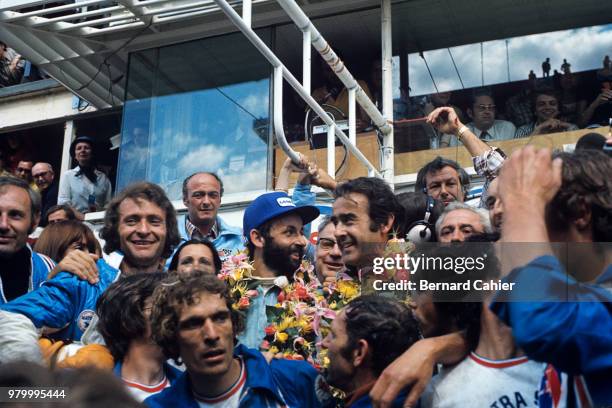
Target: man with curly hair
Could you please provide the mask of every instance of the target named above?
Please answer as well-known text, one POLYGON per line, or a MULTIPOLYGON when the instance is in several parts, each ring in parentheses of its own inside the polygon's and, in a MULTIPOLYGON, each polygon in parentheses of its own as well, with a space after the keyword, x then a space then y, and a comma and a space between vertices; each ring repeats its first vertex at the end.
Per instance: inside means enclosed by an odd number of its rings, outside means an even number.
POLYGON ((98 298, 112 283, 121 277, 143 272, 163 271, 164 262, 172 253, 180 238, 177 227, 175 209, 160 186, 150 183, 137 183, 128 187, 110 203, 105 214, 104 226, 101 231, 101 236, 105 241, 104 250, 108 255, 107 259, 99 259, 96 263, 86 264, 87 268, 98 270, 98 279, 93 283, 81 280, 73 274, 62 272, 39 288, 3 306, 5 310, 24 314, 32 320, 36 327, 62 328, 58 334, 59 338, 68 338, 78 341, 92 321, 96 319, 95 306, 98 298))
POLYGON ((164 407, 300 407, 304 408, 320 406, 314 391, 314 384, 317 373, 307 362, 273 359, 269 364, 259 351, 237 344, 236 336, 244 326, 241 315, 233 309, 228 289, 221 280, 209 274, 196 274, 187 276, 173 276, 165 281, 155 290, 151 318, 151 330, 153 339, 163 350, 165 356, 185 365, 186 370, 171 387, 145 400, 145 404, 151 408, 164 407))
POLYGON ((148 397, 155 394, 172 385, 181 373, 178 369, 168 364, 160 347, 151 341, 151 329, 150 318, 152 307, 152 296, 154 291, 167 276, 165 273, 143 273, 129 276, 114 283, 102 294, 97 303, 97 313, 99 317, 97 328, 103 337, 107 348, 109 349, 115 362, 114 373, 123 383, 132 396, 141 402, 148 397))

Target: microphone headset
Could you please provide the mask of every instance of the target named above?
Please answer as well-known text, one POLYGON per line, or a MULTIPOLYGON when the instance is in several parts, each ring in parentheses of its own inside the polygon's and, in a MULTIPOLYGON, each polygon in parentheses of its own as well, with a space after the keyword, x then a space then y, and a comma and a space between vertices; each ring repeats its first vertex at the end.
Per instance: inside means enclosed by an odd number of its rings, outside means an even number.
POLYGON ((427 201, 425 214, 423 220, 416 221, 410 225, 406 234, 406 238, 410 241, 416 244, 427 242, 429 242, 433 236, 433 232, 432 225, 428 222, 435 205, 434 199, 427 194, 427 201))

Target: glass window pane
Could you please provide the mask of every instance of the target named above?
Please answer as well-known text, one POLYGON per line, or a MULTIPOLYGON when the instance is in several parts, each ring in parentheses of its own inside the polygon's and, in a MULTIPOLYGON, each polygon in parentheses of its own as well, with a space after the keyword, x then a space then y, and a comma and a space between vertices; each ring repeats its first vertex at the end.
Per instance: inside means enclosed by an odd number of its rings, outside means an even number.
MULTIPOLYGON (((145 179, 160 184, 173 200, 181 199, 182 180, 196 171, 213 171, 223 178, 226 193, 266 189, 266 174, 268 154, 269 78, 270 69, 267 62, 239 33, 223 36, 170 46, 159 50, 158 67, 154 70, 153 97, 127 100, 125 104, 120 163, 118 174, 118 189, 124 188, 129 183, 145 179)), ((132 55, 131 67, 138 67, 139 71, 131 70, 127 85, 148 83, 141 78, 132 82, 132 75, 143 74, 142 64, 133 63, 138 58, 132 55)))

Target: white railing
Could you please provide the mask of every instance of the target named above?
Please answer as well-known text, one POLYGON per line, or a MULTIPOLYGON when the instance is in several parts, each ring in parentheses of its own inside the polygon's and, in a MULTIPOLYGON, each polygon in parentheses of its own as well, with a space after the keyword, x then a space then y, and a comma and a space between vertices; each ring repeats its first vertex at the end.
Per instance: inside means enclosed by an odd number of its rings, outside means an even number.
MULTIPOLYGON (((283 127, 282 102, 283 93, 282 88, 283 77, 307 104, 321 119, 328 127, 327 155, 328 159, 328 171, 333 177, 335 172, 335 138, 337 137, 347 148, 368 170, 368 174, 379 177, 385 176, 386 181, 393 182, 393 160, 392 153, 390 163, 385 163, 385 154, 383 149, 383 170, 382 174, 377 169, 363 154, 356 146, 356 113, 355 102, 359 103, 364 111, 383 134, 384 139, 389 140, 388 134, 392 136, 393 129, 324 38, 299 7, 294 0, 277 0, 281 6, 303 33, 303 80, 301 84, 270 49, 259 37, 244 18, 239 15, 226 0, 213 0, 216 4, 271 64, 274 68, 273 95, 274 127, 275 135, 279 145, 294 162, 298 162, 298 156, 286 140, 283 127), (311 78, 310 71, 311 65, 310 50, 311 44, 315 48, 346 87, 349 94, 349 137, 340 129, 319 104, 310 94, 311 78)), ((248 7, 248 1, 243 6, 243 10, 248 7)), ((250 17, 250 11, 246 14, 250 17)))

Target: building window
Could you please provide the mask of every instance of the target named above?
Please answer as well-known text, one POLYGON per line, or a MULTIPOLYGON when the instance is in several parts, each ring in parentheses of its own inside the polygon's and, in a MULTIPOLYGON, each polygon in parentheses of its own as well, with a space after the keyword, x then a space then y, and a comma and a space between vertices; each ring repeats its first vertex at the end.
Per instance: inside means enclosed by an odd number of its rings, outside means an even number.
MULTIPOLYGON (((152 181, 162 186, 173 200, 181 199, 182 180, 196 171, 214 171, 223 179, 226 194, 266 189, 268 152, 270 65, 242 34, 236 33, 131 54, 127 95, 125 104, 118 174, 118 189, 140 180, 152 181)), ((270 30, 260 30, 259 35, 269 43, 270 30)))

